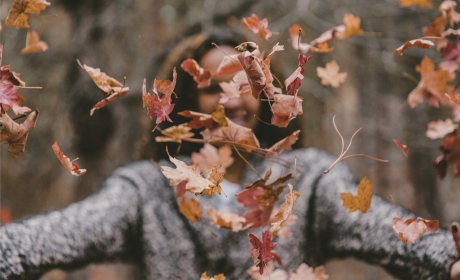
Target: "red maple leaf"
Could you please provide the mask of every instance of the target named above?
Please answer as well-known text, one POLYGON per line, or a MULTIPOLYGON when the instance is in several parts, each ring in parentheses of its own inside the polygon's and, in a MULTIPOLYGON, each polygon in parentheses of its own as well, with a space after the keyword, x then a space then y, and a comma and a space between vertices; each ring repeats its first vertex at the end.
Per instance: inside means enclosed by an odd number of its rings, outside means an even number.
POLYGON ((146 89, 146 81, 144 78, 143 89, 143 107, 147 106, 148 111, 147 115, 151 117, 156 116, 156 125, 166 120, 172 122, 169 115, 172 111, 174 107, 174 104, 171 104, 171 95, 173 92, 175 86, 177 74, 175 68, 173 70, 173 82, 166 80, 155 80, 153 90, 154 94, 150 95, 146 89), (164 94, 161 99, 159 96, 159 91, 164 94))
POLYGON ((251 233, 248 235, 253 248, 251 248, 250 253, 255 263, 256 267, 259 267, 259 271, 262 276, 263 270, 264 264, 274 259, 279 263, 282 264, 280 257, 274 252, 271 251, 276 247, 277 243, 271 243, 271 235, 269 230, 267 230, 262 233, 262 237, 263 243, 253 234, 251 233))
POLYGON ((296 97, 301 84, 301 80, 303 79, 303 75, 305 70, 305 63, 309 61, 312 57, 313 56, 308 56, 308 57, 302 54, 299 54, 298 62, 299 62, 298 68, 293 72, 289 78, 285 80, 285 84, 286 88, 290 87, 289 92, 288 90, 287 94, 292 94, 296 97))
POLYGON ((449 163, 455 163, 455 172, 456 170, 455 176, 460 178, 460 138, 456 137, 456 135, 452 134, 445 138, 440 148, 443 154, 436 158, 435 163, 435 169, 440 177, 443 178, 447 175, 447 167, 449 163))

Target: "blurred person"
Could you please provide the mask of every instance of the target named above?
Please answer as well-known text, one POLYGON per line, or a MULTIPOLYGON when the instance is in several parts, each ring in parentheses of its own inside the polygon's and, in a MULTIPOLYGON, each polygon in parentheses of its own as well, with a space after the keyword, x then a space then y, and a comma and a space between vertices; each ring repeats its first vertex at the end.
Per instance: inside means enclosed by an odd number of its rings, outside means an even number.
MULTIPOLYGON (((251 247, 247 231, 235 232, 219 229, 217 237, 200 223, 192 223, 179 212, 174 189, 150 158, 159 159, 159 165, 172 165, 167 159, 164 144, 147 139, 142 150, 144 160, 130 164, 115 171, 99 192, 83 201, 71 205, 65 209, 35 216, 0 228, 0 279, 35 279, 52 268, 73 269, 92 263, 118 261, 138 263, 146 279, 199 279, 203 272, 213 275, 223 273, 229 279, 251 279, 247 271, 254 263, 248 251, 251 247)), ((426 233, 414 244, 404 245, 391 228, 395 214, 394 206, 375 195, 371 207, 365 215, 348 215, 338 195, 343 192, 355 192, 358 183, 347 167, 341 163, 326 175, 322 174, 335 159, 319 149, 309 148, 283 152, 280 157, 291 161, 297 155, 297 164, 305 166, 305 171, 296 177, 295 188, 301 195, 296 204, 294 213, 298 216, 297 223, 291 226, 292 236, 277 240, 276 251, 283 261, 283 269, 293 272, 302 262, 314 267, 334 258, 352 257, 381 266, 391 274, 401 279, 451 279, 460 279, 460 264, 457 260, 457 249, 460 242, 459 224, 453 223, 452 228, 454 240, 449 232, 441 229, 434 233, 426 233)), ((174 113, 189 110, 211 113, 220 96, 219 80, 213 80, 209 88, 198 90, 192 78, 178 67, 185 58, 193 58, 204 68, 214 74, 224 55, 210 43, 217 43, 226 53, 245 40, 241 35, 221 32, 209 35, 201 34, 191 36, 179 43, 165 59, 161 70, 162 78, 171 75, 174 66, 178 69, 176 106, 171 116, 174 125, 189 121, 174 113)), ((264 147, 270 146, 302 126, 298 118, 286 129, 260 124, 252 115, 257 114, 263 121, 272 117, 267 102, 258 101, 249 94, 225 104, 227 116, 234 122, 252 128, 264 147)), ((236 155, 235 162, 228 168, 223 188, 230 199, 201 197, 202 209, 211 206, 218 209, 230 209, 240 215, 246 210, 230 194, 240 191, 244 185, 256 181, 259 177, 236 155)), ((247 156, 250 163, 263 175, 271 166, 270 160, 247 156)), ((197 151, 202 146, 183 142, 180 159, 186 160, 192 151, 197 151)), ((292 172, 287 168, 273 164, 273 174, 286 174, 292 172)), ((398 206, 403 219, 417 217, 398 206)), ((262 228, 250 231, 260 238, 262 228)))

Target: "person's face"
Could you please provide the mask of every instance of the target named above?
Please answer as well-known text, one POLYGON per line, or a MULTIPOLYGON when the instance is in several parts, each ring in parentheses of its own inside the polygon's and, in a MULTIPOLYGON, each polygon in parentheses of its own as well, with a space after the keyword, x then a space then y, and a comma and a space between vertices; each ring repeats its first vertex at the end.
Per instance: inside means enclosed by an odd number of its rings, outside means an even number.
MULTIPOLYGON (((259 100, 254 98, 251 94, 245 94, 239 98, 231 100, 224 104, 226 116, 231 120, 237 124, 253 129, 256 127, 258 121, 254 115, 259 115, 260 108, 260 104, 259 100)), ((200 112, 210 114, 215 110, 214 105, 218 103, 222 90, 218 83, 221 82, 228 82, 232 80, 233 75, 222 77, 212 77, 211 84, 208 88, 199 89, 198 94, 198 108, 200 112)), ((221 50, 214 48, 207 52, 199 62, 198 62, 201 67, 210 71, 214 75, 217 71, 218 67, 225 55, 222 51, 232 54, 237 53, 231 46, 220 46, 221 50)))

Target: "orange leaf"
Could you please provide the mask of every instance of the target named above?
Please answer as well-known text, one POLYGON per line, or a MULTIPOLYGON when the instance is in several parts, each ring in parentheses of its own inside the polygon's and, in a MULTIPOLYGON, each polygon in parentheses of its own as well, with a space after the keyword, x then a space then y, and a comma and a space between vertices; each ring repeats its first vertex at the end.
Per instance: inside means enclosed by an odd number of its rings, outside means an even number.
POLYGON ((209 218, 210 220, 211 218, 211 223, 215 225, 220 228, 224 228, 230 230, 234 232, 238 232, 247 229, 243 226, 246 222, 245 218, 233 213, 228 212, 224 210, 215 211, 211 208, 209 208, 207 213, 209 218))
POLYGON ((226 278, 223 273, 210 278, 211 277, 207 277, 207 273, 205 271, 201 276, 200 280, 225 280, 226 278))
POLYGON ((401 149, 406 157, 408 157, 408 150, 407 145, 403 145, 398 141, 400 140, 394 139, 393 138, 393 142, 397 145, 396 146, 401 149))
POLYGON ((197 62, 192 59, 188 59, 183 62, 182 61, 181 68, 182 68, 193 77, 194 81, 198 84, 197 87, 200 88, 204 88, 209 86, 211 82, 211 72, 208 70, 201 68, 197 62))
POLYGON ((208 195, 211 199, 215 192, 216 193, 221 194, 221 187, 219 184, 223 181, 224 175, 224 173, 218 173, 217 170, 218 166, 214 166, 209 174, 208 174, 207 178, 211 183, 212 181, 212 185, 208 185, 209 188, 203 190, 200 194, 202 196, 208 195))
POLYGON ((267 41, 272 35, 271 31, 267 29, 268 25, 268 20, 265 18, 261 20, 260 21, 256 14, 252 14, 251 17, 242 19, 241 22, 245 28, 250 30, 255 34, 267 41))
POLYGON ((394 50, 393 53, 397 52, 401 55, 402 55, 404 50, 407 48, 415 46, 420 48, 427 49, 428 49, 435 45, 434 44, 433 42, 426 40, 419 38, 421 39, 419 39, 408 41, 405 43, 400 47, 394 50))
POLYGON ((337 33, 336 37, 341 40, 346 39, 363 34, 363 30, 361 29, 360 28, 360 18, 355 16, 351 14, 345 14, 343 20, 343 22, 345 26, 345 30, 342 32, 337 33))
POLYGON ((28 21, 28 16, 24 13, 35 14, 40 14, 41 11, 46 9, 46 7, 52 4, 44 0, 15 0, 11 9, 9 12, 4 24, 8 27, 12 25, 19 29, 20 28, 29 28, 28 21))
POLYGON ((26 47, 21 50, 21 54, 23 55, 32 53, 43 52, 47 50, 49 45, 45 42, 40 40, 39 36, 36 31, 32 30, 34 31, 28 31, 27 36, 26 43, 26 47))
POLYGON ((326 86, 330 85, 331 86, 335 88, 338 88, 345 80, 347 76, 347 72, 339 73, 339 66, 334 59, 332 62, 327 63, 325 68, 319 67, 316 68, 318 77, 322 78, 321 79, 321 83, 326 86))
POLYGON ((400 3, 401 7, 408 7, 414 5, 416 5, 422 8, 431 8, 433 7, 430 1, 431 0, 398 0, 400 3))
MULTIPOLYGON (((298 139, 298 136, 300 132, 300 130, 296 130, 298 131, 295 131, 289 136, 283 139, 276 143, 271 147, 267 150, 278 154, 279 154, 284 150, 292 150, 292 145, 295 144, 298 139)), ((271 155, 268 152, 267 156, 271 155)))
POLYGON ((342 207, 349 208, 348 214, 354 212, 358 210, 362 212, 362 213, 366 213, 370 207, 373 194, 372 190, 373 186, 365 176, 358 186, 358 195, 353 197, 352 193, 340 193, 340 197, 343 201, 342 207))
POLYGON ((63 165, 67 171, 68 171, 73 175, 78 176, 82 175, 86 173, 86 169, 80 169, 77 164, 73 163, 76 159, 72 161, 66 156, 63 154, 58 145, 56 141, 52 146, 53 149, 56 155, 63 165))
POLYGON ((177 200, 180 212, 186 217, 193 223, 194 223, 199 219, 201 219, 201 217, 203 213, 204 212, 200 210, 200 202, 194 198, 189 199, 185 196, 182 197, 182 202, 179 201, 181 200, 177 200))
POLYGON ((166 129, 162 130, 162 134, 166 135, 168 136, 159 136, 155 137, 155 141, 158 142, 169 142, 182 143, 182 139, 190 138, 196 135, 192 132, 190 132, 191 128, 191 127, 187 126, 187 124, 181 124, 177 126, 173 126, 166 129))

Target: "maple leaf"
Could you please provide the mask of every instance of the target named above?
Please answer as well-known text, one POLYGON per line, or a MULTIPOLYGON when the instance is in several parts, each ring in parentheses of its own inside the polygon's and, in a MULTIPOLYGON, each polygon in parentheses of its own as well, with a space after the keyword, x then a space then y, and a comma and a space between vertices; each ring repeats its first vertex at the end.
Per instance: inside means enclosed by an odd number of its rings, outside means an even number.
POLYGON ((214 166, 208 175, 207 178, 213 184, 208 186, 209 187, 208 189, 204 189, 200 194, 202 196, 209 195, 209 199, 210 197, 211 199, 215 192, 216 193, 221 194, 221 188, 219 184, 223 181, 224 175, 224 173, 218 173, 217 170, 218 166, 214 166))
POLYGON ((426 132, 426 136, 432 139, 436 139, 440 138, 441 139, 446 135, 453 132, 457 129, 458 129, 458 125, 454 124, 452 120, 448 118, 446 121, 438 120, 437 122, 431 121, 433 122, 428 123, 427 131, 426 132))
POLYGON ((180 212, 193 223, 195 223, 199 218, 201 221, 202 213, 203 215, 203 211, 200 210, 200 202, 194 198, 192 198, 188 199, 186 196, 182 196, 182 201, 178 200, 177 201, 179 208, 180 212))
POLYGON ((27 107, 23 107, 19 106, 26 100, 20 95, 19 95, 17 90, 13 84, 0 82, 0 102, 2 105, 3 110, 6 111, 10 108, 12 108, 16 116, 19 114, 23 114, 27 112, 31 111, 31 109, 27 107))
POLYGON ((459 23, 460 21, 460 14, 456 11, 457 3, 454 1, 446 0, 441 3, 441 4, 438 9, 442 14, 445 18, 450 20, 450 26, 452 27, 455 23, 459 23))
POLYGON ((198 129, 202 127, 211 128, 216 124, 213 120, 211 115, 209 114, 200 113, 192 111, 187 110, 185 111, 179 112, 178 114, 188 118, 192 118, 192 122, 191 120, 187 125, 193 129, 198 129))
POLYGON ((228 126, 224 127, 220 127, 213 129, 206 129, 200 133, 205 141, 213 143, 213 142, 228 141, 235 143, 244 145, 244 148, 249 152, 256 148, 261 147, 258 140, 251 129, 240 125, 236 124, 227 118, 228 126))
POLYGON ((247 227, 243 226, 247 223, 245 218, 233 213, 228 212, 224 210, 215 211, 211 208, 209 208, 207 213, 209 218, 210 220, 211 218, 211 223, 215 225, 220 228, 224 228, 230 230, 234 232, 238 232, 247 229, 247 227))
POLYGON ((170 127, 161 131, 161 133, 167 136, 159 136, 155 137, 155 141, 158 142, 169 142, 182 143, 183 138, 184 139, 191 138, 195 135, 193 132, 190 132, 191 128, 185 124, 181 124, 179 125, 170 127))
POLYGON ((251 233, 248 235, 253 248, 251 248, 250 252, 256 266, 259 267, 259 271, 262 276, 263 272, 264 263, 269 262, 275 257, 272 250, 276 247, 277 243, 271 243, 271 236, 269 230, 267 230, 262 233, 262 238, 263 242, 260 241, 255 235, 251 233))
POLYGON ((265 18, 261 20, 260 21, 256 14, 252 14, 251 17, 242 19, 241 22, 245 28, 250 30, 251 31, 255 34, 267 41, 268 41, 271 36, 272 36, 272 32, 271 31, 267 29, 268 25, 268 20, 265 18))
POLYGON ((300 130, 296 130, 290 135, 276 143, 271 147, 267 150, 269 151, 278 154, 285 150, 292 150, 292 145, 296 143, 299 137, 298 136, 300 132, 300 130))
POLYGON ((405 42, 403 45, 393 51, 393 55, 396 51, 397 52, 401 55, 402 55, 404 50, 407 48, 413 47, 414 46, 425 49, 428 49, 435 45, 434 44, 434 43, 428 40, 425 40, 421 38, 417 39, 405 42))
POLYGON ((206 272, 204 272, 201 276, 200 280, 225 280, 226 278, 223 273, 210 278, 211 277, 208 277, 206 272))
POLYGON ((446 17, 442 16, 441 17, 435 18, 435 19, 430 26, 431 27, 423 27, 422 30, 425 36, 442 37, 442 34, 445 28, 446 21, 446 17))
POLYGON ((360 18, 355 16, 351 14, 345 14, 343 20, 344 26, 345 24, 345 28, 343 31, 336 33, 336 37, 341 40, 346 39, 363 34, 364 32, 360 27, 360 18))
POLYGON ((436 107, 440 106, 438 100, 443 104, 448 105, 450 102, 450 98, 446 96, 446 93, 451 96, 455 91, 454 87, 446 84, 451 80, 451 76, 448 71, 441 69, 435 71, 435 65, 428 57, 424 57, 420 65, 416 66, 416 71, 421 73, 421 80, 417 86, 408 96, 408 103, 412 109, 423 102, 423 98, 426 98, 429 104, 436 107))
POLYGON ((244 91, 240 90, 240 85, 236 84, 233 80, 229 82, 222 82, 218 85, 222 88, 223 92, 224 93, 220 93, 221 97, 218 103, 220 104, 224 104, 233 99, 235 99, 241 97, 241 95, 251 93, 251 89, 244 91))
POLYGON ((233 164, 234 160, 232 156, 232 149, 227 145, 222 146, 218 149, 211 144, 205 143, 203 148, 201 148, 199 153, 193 152, 191 156, 193 164, 199 164, 201 170, 210 170, 214 166, 218 166, 220 167, 216 170, 221 173, 225 173, 227 168, 233 164))
POLYGON ((45 41, 40 41, 40 38, 37 32, 33 30, 34 31, 28 31, 27 36, 26 43, 26 47, 21 50, 21 54, 23 55, 32 53, 43 52, 47 50, 48 49, 48 45, 45 41))
POLYGON ((67 171, 68 171, 73 175, 78 176, 82 175, 86 173, 86 169, 80 169, 77 164, 73 162, 79 158, 72 160, 71 162, 68 157, 63 154, 58 145, 56 140, 56 142, 52 145, 52 147, 56 155, 63 165, 67 171))
POLYGON ((275 216, 279 220, 273 223, 272 223, 270 228, 271 236, 272 240, 276 235, 277 237, 278 233, 283 225, 287 220, 289 216, 294 210, 295 205, 296 201, 300 196, 300 195, 297 191, 293 190, 293 186, 290 184, 288 184, 289 190, 290 188, 290 193, 285 195, 285 202, 280 206, 280 210, 279 211, 275 216))
POLYGON ((187 166, 184 162, 169 156, 170 161, 176 165, 176 169, 166 166, 161 166, 161 171, 170 181, 171 186, 177 185, 183 181, 187 181, 186 189, 196 194, 202 193, 201 192, 206 189, 209 189, 209 185, 214 185, 210 180, 203 178, 200 174, 200 170, 197 165, 187 166))
POLYGON ((332 61, 328 63, 327 63, 325 68, 319 67, 316 68, 318 77, 322 78, 321 79, 321 83, 326 86, 330 85, 331 86, 335 88, 338 88, 345 80, 347 76, 347 73, 343 72, 344 73, 339 73, 339 66, 334 59, 333 61, 332 61))
POLYGON ((406 157, 408 157, 408 150, 407 145, 403 145, 398 141, 400 140, 394 139, 393 138, 393 142, 397 145, 396 146, 401 149, 406 157))
POLYGON ((413 244, 426 232, 434 232, 438 230, 439 226, 439 222, 434 220, 427 220, 420 218, 414 218, 404 221, 400 218, 394 218, 394 225, 391 227, 396 233, 403 243, 405 245, 410 242, 413 244))
POLYGON ((441 178, 441 179, 445 177, 447 172, 447 167, 449 163, 455 163, 455 172, 456 170, 455 176, 460 178, 460 138, 457 138, 453 133, 443 140, 443 142, 440 148, 442 152, 442 155, 438 156, 435 161, 435 169, 441 178))
POLYGON ((289 95, 279 94, 274 94, 274 104, 272 105, 272 109, 273 115, 270 123, 280 127, 287 127, 290 121, 298 115, 303 115, 302 106, 302 102, 303 100, 298 97, 289 95))
POLYGON ((147 107, 148 112, 147 115, 151 118, 156 115, 156 125, 166 120, 172 122, 169 116, 173 109, 176 104, 171 104, 171 95, 174 89, 175 84, 177 75, 174 67, 173 72, 174 77, 173 82, 162 80, 159 81, 155 80, 153 90, 154 94, 150 95, 150 94, 146 89, 146 81, 144 78, 143 87, 143 107, 147 107), (160 98, 158 90, 162 90, 164 95, 160 98))
POLYGON ((238 60, 238 54, 233 54, 235 55, 230 55, 224 56, 224 57, 217 70, 217 71, 214 76, 217 77, 223 77, 229 75, 234 74, 244 69, 242 67, 238 60))
MULTIPOLYGON (((257 57, 253 54, 246 55, 246 52, 238 55, 238 59, 240 63, 244 70, 246 77, 251 88, 252 95, 257 99, 262 91, 266 85, 266 78, 265 74, 262 69, 262 64, 257 57)), ((235 79, 238 74, 234 78, 234 80, 237 84, 241 84, 240 79, 235 79)))
POLYGON ((431 8, 433 7, 430 1, 431 0, 398 0, 400 3, 401 7, 408 7, 414 5, 416 5, 420 7, 421 8, 431 8))
POLYGON ((449 73, 453 73, 459 68, 460 64, 460 46, 458 45, 460 42, 460 38, 457 37, 457 45, 452 45, 454 44, 448 43, 447 47, 443 48, 442 51, 442 56, 444 60, 444 61, 440 63, 440 68, 441 68, 449 72, 449 73))
POLYGON ((46 9, 46 7, 52 4, 44 0, 15 0, 11 9, 9 12, 4 24, 8 27, 12 25, 19 29, 20 28, 29 28, 28 21, 28 15, 25 13, 34 14, 40 14, 41 11, 46 9))
POLYGON ((290 280, 327 280, 329 276, 325 273, 325 270, 324 266, 319 266, 314 269, 306 264, 302 263, 296 270, 295 272, 291 272, 290 275, 290 280))
POLYGON ((258 267, 254 266, 247 270, 247 271, 253 279, 258 280, 288 280, 288 276, 287 272, 281 269, 275 269, 275 267, 273 261, 270 261, 270 262, 266 264, 266 269, 265 269, 263 274, 261 275, 258 267))
POLYGON ((183 69, 193 77, 194 81, 198 84, 197 87, 200 88, 204 88, 209 86, 211 82, 211 72, 208 70, 201 68, 197 62, 193 59, 188 59, 183 62, 182 61, 181 68, 183 69))
POLYGON ((348 214, 354 212, 358 210, 362 212, 362 213, 366 213, 370 207, 373 194, 372 190, 373 186, 365 176, 358 186, 358 195, 353 197, 352 193, 340 193, 340 197, 343 201, 342 207, 349 208, 348 214))
POLYGON ((24 123, 20 124, 17 123, 12 120, 6 112, 0 116, 0 123, 4 126, 0 134, 0 141, 5 141, 9 144, 9 148, 8 152, 12 153, 16 158, 22 153, 25 152, 25 147, 28 135, 31 129, 35 128, 36 123, 39 112, 37 108, 35 111, 29 114, 24 123))

